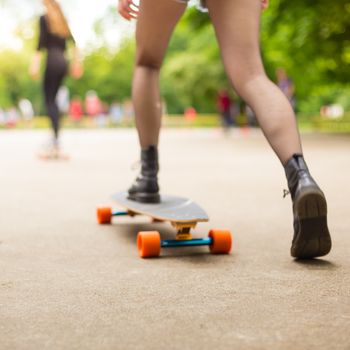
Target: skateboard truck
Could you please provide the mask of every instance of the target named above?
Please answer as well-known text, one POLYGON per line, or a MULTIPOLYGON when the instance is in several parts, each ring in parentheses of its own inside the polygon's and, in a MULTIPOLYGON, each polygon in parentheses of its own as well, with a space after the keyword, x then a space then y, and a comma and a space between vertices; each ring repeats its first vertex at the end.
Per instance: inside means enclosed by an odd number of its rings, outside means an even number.
POLYGON ((167 248, 189 247, 198 246, 208 246, 211 253, 214 254, 227 254, 231 251, 232 243, 232 238, 229 230, 224 230, 214 229, 209 231, 208 238, 188 239, 162 240, 158 231, 151 231, 139 232, 137 238, 137 242, 139 254, 141 258, 158 257, 160 254, 160 248, 167 248))
POLYGON ((192 235, 190 231, 196 227, 197 223, 198 222, 189 223, 185 223, 171 222, 172 226, 177 230, 176 239, 178 241, 185 241, 192 240, 192 235))

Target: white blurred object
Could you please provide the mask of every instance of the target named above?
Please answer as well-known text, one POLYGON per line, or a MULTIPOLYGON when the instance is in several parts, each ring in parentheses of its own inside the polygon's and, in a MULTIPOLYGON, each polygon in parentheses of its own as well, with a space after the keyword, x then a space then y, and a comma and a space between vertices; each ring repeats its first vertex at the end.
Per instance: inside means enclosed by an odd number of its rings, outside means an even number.
POLYGON ((344 115, 344 109, 341 105, 337 104, 333 104, 333 105, 322 106, 320 112, 321 116, 331 119, 341 119, 344 115))
POLYGON ((0 107, 0 125, 5 125, 6 121, 6 118, 5 111, 3 111, 0 107))
POLYGON ((68 87, 64 86, 61 86, 57 94, 56 100, 59 110, 62 114, 68 114, 69 110, 70 102, 70 93, 68 87))
POLYGON ((30 121, 33 119, 34 115, 34 110, 31 101, 27 99, 21 99, 19 102, 18 106, 22 116, 25 121, 30 121))

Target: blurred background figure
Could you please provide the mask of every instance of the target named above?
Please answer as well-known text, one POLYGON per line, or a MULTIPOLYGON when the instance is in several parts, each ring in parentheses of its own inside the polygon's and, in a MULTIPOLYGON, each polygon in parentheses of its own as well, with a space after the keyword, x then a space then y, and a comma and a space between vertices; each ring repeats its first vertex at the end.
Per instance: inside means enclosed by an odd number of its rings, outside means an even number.
POLYGON ((92 90, 90 90, 86 93, 85 102, 85 108, 87 115, 91 118, 89 119, 95 123, 96 123, 96 120, 101 113, 103 113, 103 108, 102 103, 96 91, 92 90))
POLYGON ((219 112, 221 117, 222 125, 225 130, 234 125, 234 121, 231 114, 231 106, 232 102, 228 92, 226 89, 223 89, 219 91, 217 98, 217 104, 219 112))
POLYGON ((4 110, 0 108, 0 126, 4 126, 6 121, 5 111, 4 110))
POLYGON ((101 128, 108 126, 109 120, 109 109, 110 109, 108 104, 100 100, 100 111, 96 118, 95 117, 96 125, 101 128))
POLYGON ((5 123, 6 127, 11 128, 15 128, 17 124, 19 118, 19 114, 17 108, 13 106, 12 105, 5 113, 5 123))
POLYGON ((256 126, 258 125, 255 113, 249 105, 245 105, 245 113, 247 120, 248 127, 249 126, 256 126))
POLYGON ((76 96, 77 97, 74 97, 70 103, 69 111, 69 115, 70 117, 76 125, 79 125, 82 119, 84 111, 83 110, 83 105, 81 100, 80 97, 76 96))
POLYGON ((121 104, 117 101, 113 102, 110 108, 109 114, 110 114, 112 124, 117 125, 121 123, 123 118, 123 109, 121 104))
POLYGON ((196 119, 198 114, 195 108, 193 107, 189 107, 185 109, 184 114, 185 120, 190 121, 195 121, 196 119))
POLYGON ((58 91, 68 71, 68 62, 65 55, 68 40, 71 41, 74 47, 73 54, 73 60, 71 68, 71 73, 74 78, 79 78, 82 74, 82 69, 79 58, 79 53, 73 37, 65 17, 59 5, 56 0, 42 0, 46 11, 45 15, 41 16, 39 21, 40 25, 40 31, 37 51, 34 55, 30 69, 30 74, 33 79, 38 79, 39 76, 42 51, 47 50, 47 57, 43 82, 43 87, 46 109, 51 122, 53 133, 53 137, 40 155, 46 158, 60 158, 59 138, 60 124, 60 112, 56 100, 58 91))
POLYGON ((30 100, 23 98, 19 101, 18 107, 21 113, 24 123, 28 125, 26 126, 31 126, 34 115, 34 111, 33 106, 30 100))
POLYGON ((288 99, 292 106, 295 111, 296 104, 295 95, 295 87, 293 82, 288 76, 285 69, 283 68, 279 68, 276 70, 276 74, 277 84, 280 89, 288 99))
POLYGON ((57 94, 56 101, 59 111, 61 115, 67 115, 69 111, 70 103, 70 92, 68 88, 68 87, 63 85, 63 86, 60 87, 57 94))
POLYGON ((133 120, 134 118, 134 109, 132 101, 129 99, 128 99, 124 101, 123 108, 124 112, 124 116, 127 121, 133 120))

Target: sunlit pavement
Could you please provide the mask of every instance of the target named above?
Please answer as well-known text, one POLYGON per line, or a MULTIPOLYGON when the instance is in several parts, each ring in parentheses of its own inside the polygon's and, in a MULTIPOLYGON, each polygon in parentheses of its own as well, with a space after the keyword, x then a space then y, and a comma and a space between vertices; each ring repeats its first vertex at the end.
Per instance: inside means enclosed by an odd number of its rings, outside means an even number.
POLYGON ((36 158, 37 150, 46 139, 45 132, 26 131, 0 132, 0 349, 350 349, 350 343, 350 209, 350 137, 303 134, 305 156, 314 176, 326 193, 329 207, 329 223, 333 240, 333 250, 326 258, 307 262, 295 262, 289 254, 292 231, 291 198, 282 198, 286 182, 282 168, 259 131, 241 132, 236 130, 226 136, 219 130, 164 130, 161 141, 161 164, 160 183, 163 192, 192 198, 206 209, 211 218, 211 222, 198 225, 194 235, 205 236, 210 228, 229 228, 234 236, 233 254, 228 256, 211 256, 205 248, 163 251, 160 259, 143 260, 138 257, 134 238, 139 230, 157 229, 166 237, 172 237, 172 228, 166 224, 151 224, 146 218, 116 219, 112 226, 98 226, 95 217, 95 206, 108 203, 111 193, 127 188, 137 174, 131 167, 138 159, 137 137, 133 130, 65 131, 63 143, 71 157, 70 161, 44 162, 36 158))

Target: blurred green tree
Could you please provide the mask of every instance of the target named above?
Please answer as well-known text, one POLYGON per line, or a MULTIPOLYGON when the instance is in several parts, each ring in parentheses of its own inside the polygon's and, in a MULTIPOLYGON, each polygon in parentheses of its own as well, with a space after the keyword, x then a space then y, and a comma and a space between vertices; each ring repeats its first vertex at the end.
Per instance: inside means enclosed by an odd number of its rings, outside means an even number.
MULTIPOLYGON (((350 3, 346 0, 338 0, 331 4, 323 0, 273 0, 269 9, 262 16, 261 46, 267 72, 274 81, 276 67, 284 67, 295 83, 300 112, 306 113, 317 113, 321 104, 338 102, 350 110, 350 85, 350 3)), ((169 113, 182 113, 186 107, 193 106, 200 112, 208 113, 216 111, 216 94, 219 89, 229 86, 222 64, 214 33, 208 14, 199 12, 194 8, 189 8, 180 22, 171 41, 161 77, 162 95, 166 102, 169 113)), ((95 25, 96 43, 85 50, 84 61, 85 73, 81 80, 75 81, 67 78, 66 83, 70 88, 72 96, 77 95, 83 98, 88 90, 96 90, 103 101, 110 103, 116 100, 122 101, 131 97, 131 83, 135 50, 133 38, 125 38, 119 47, 109 47, 105 37, 106 29, 117 24, 121 20, 115 13, 115 8, 111 7, 95 25)), ((17 35, 24 43, 23 49, 19 51, 8 50, 0 51, 0 107, 6 107, 17 103, 18 99, 24 96, 34 101, 37 111, 41 111, 41 90, 40 82, 32 82, 27 74, 30 57, 36 46, 37 21, 32 21, 19 27, 17 35), (36 34, 28 35, 28 28, 33 29, 36 34)))

